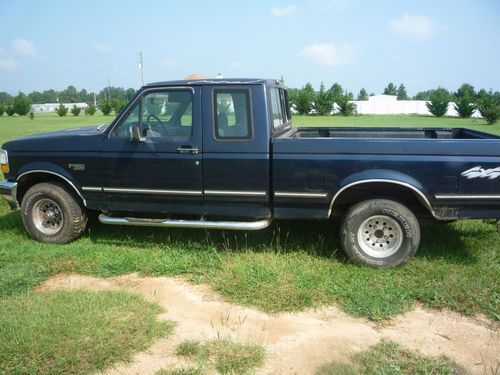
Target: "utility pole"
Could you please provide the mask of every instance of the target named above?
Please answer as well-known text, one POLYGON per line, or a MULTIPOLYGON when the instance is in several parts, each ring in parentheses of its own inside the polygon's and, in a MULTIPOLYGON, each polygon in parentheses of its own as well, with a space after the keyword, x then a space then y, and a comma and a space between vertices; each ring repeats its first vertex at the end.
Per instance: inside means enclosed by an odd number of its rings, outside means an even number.
POLYGON ((143 63, 142 50, 139 54, 138 67, 140 69, 141 73, 141 77, 142 85, 144 85, 144 80, 143 67, 143 63))

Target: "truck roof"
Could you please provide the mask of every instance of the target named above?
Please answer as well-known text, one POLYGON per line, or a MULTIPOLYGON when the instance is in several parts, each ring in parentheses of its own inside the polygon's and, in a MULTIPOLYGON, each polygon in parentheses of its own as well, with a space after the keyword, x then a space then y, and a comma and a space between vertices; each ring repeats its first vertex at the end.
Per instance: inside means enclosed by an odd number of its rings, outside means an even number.
POLYGON ((264 84, 268 85, 284 87, 284 85, 281 81, 274 79, 247 78, 207 78, 205 79, 181 80, 164 81, 160 82, 149 83, 143 86, 145 87, 168 86, 198 85, 221 85, 254 84, 264 84))

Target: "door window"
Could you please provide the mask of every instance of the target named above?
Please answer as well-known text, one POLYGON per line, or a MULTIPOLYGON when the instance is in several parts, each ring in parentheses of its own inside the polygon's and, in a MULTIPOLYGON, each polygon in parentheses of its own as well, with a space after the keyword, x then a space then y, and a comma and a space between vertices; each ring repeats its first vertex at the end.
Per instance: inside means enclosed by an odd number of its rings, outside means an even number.
POLYGON ((192 109, 193 95, 191 91, 185 90, 163 90, 151 92, 144 94, 130 111, 126 115, 118 125, 113 129, 112 136, 120 138, 131 139, 133 126, 138 126, 143 137, 153 140, 172 142, 182 142, 190 139, 192 132, 192 109))
POLYGON ((215 138, 219 140, 243 140, 252 138, 250 99, 249 91, 245 89, 218 89, 214 91, 214 114, 215 138))

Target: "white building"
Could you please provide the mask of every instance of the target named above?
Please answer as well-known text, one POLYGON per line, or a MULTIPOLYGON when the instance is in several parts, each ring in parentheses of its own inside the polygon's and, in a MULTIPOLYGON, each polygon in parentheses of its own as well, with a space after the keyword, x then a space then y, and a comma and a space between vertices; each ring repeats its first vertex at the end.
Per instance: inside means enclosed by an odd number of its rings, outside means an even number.
MULTIPOLYGON (((58 108, 60 105, 60 103, 47 103, 43 104, 32 104, 30 109, 34 112, 55 112, 58 108)), ((89 107, 87 103, 62 103, 64 107, 65 107, 70 110, 71 109, 75 106, 84 110, 89 107)))
MULTIPOLYGON (((431 115, 427 107, 427 101, 421 100, 397 100, 397 96, 389 95, 376 95, 374 96, 370 96, 367 101, 352 101, 352 103, 356 104, 358 114, 408 114, 431 115)), ((446 116, 457 117, 459 116, 454 107, 455 103, 451 102, 448 105, 446 116)), ((475 110, 472 117, 481 117, 479 111, 475 110)), ((335 112, 335 105, 334 108, 334 113, 335 112)))

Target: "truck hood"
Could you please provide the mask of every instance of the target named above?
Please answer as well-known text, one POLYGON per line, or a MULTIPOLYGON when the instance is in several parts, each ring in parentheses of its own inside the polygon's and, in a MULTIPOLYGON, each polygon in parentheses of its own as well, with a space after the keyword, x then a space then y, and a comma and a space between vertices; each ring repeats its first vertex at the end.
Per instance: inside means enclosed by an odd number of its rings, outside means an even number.
POLYGON ((7 142, 1 148, 11 152, 53 151, 51 152, 68 151, 96 151, 99 149, 102 139, 109 124, 95 126, 86 126, 32 135, 23 137, 7 142))

